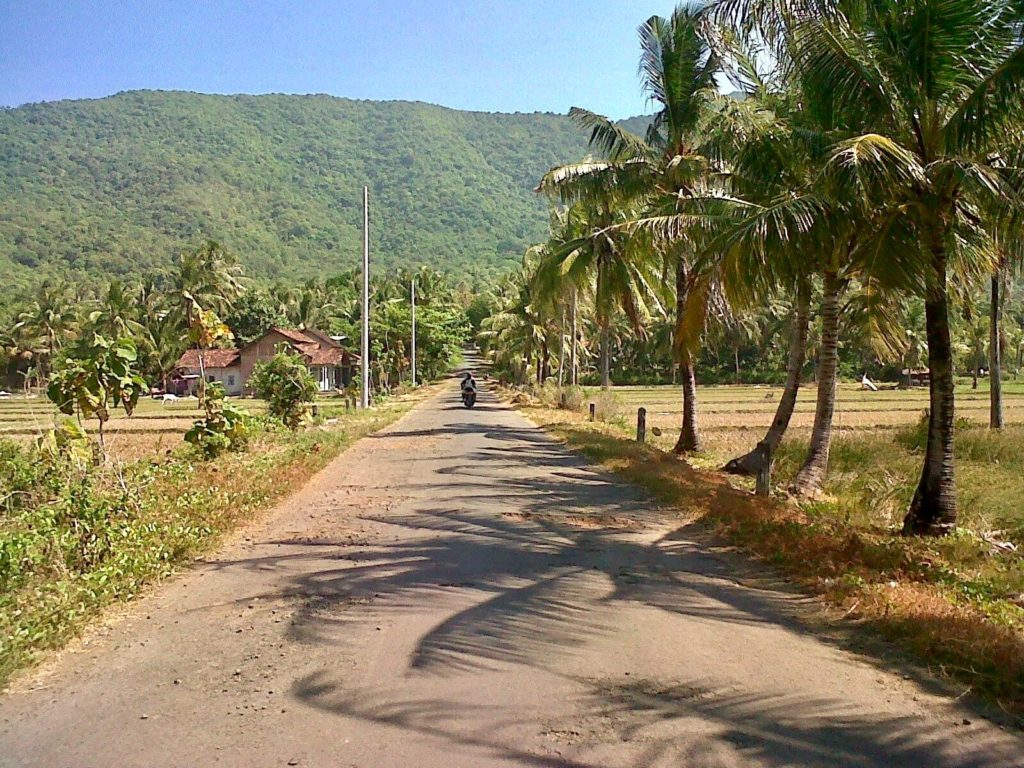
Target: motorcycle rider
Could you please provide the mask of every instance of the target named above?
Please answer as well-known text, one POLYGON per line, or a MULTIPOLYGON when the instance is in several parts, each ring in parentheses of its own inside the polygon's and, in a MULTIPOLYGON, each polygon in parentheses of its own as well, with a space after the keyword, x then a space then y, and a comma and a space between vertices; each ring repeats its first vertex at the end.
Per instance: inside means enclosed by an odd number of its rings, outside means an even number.
POLYGON ((477 385, 475 380, 472 375, 472 373, 467 371, 464 375, 461 384, 461 390, 463 394, 470 392, 476 393, 477 385))

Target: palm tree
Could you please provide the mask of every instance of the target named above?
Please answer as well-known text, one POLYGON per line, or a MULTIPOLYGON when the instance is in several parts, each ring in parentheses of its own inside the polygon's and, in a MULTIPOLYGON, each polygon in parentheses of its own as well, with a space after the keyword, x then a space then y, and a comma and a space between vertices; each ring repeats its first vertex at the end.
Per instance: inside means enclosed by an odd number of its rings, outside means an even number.
POLYGON ((118 279, 112 279, 97 304, 97 308, 89 313, 89 321, 94 331, 111 338, 136 337, 140 335, 142 327, 138 320, 140 313, 138 290, 118 279))
POLYGON ((537 265, 529 259, 524 259, 524 265, 506 279, 499 288, 496 311, 483 321, 479 338, 483 351, 490 355, 498 369, 510 372, 514 383, 525 384, 531 364, 536 360, 535 374, 541 370, 541 352, 549 331, 549 319, 539 314, 531 298, 530 285, 534 276, 530 271, 537 265))
POLYGON ((303 329, 330 327, 334 314, 335 306, 326 287, 322 282, 315 280, 309 280, 299 289, 292 292, 288 307, 287 316, 290 324, 296 328, 303 329))
POLYGON ((990 405, 990 429, 1000 430, 1004 427, 1002 388, 1002 351, 1004 344, 1004 336, 1002 330, 1002 297, 1005 292, 1005 268, 1000 264, 990 277, 989 349, 990 405))
POLYGON ((817 117, 849 132, 851 137, 834 147, 832 168, 855 195, 882 209, 870 233, 875 252, 884 254, 890 268, 919 275, 925 308, 930 376, 929 427, 923 469, 902 529, 908 534, 944 534, 956 525, 957 510, 954 465, 954 385, 948 281, 951 264, 973 263, 986 272, 991 267, 991 224, 975 213, 999 205, 1021 208, 1005 158, 1015 155, 1024 115, 1020 106, 1024 69, 1021 27, 1024 12, 1015 0, 877 0, 869 4, 847 0, 717 0, 718 13, 758 29, 792 73, 802 79, 808 107, 817 117))
POLYGON ((191 328, 196 321, 196 310, 212 310, 220 316, 226 316, 230 310, 232 302, 243 293, 242 270, 235 256, 227 252, 215 241, 209 240, 194 250, 181 253, 177 260, 175 270, 171 278, 170 293, 180 327, 184 329, 191 328))
POLYGON ((538 274, 533 282, 540 301, 551 301, 551 294, 567 287, 590 293, 600 337, 600 376, 602 389, 611 387, 611 328, 616 310, 621 308, 637 333, 641 333, 650 302, 658 296, 654 266, 650 256, 649 240, 639 235, 631 235, 622 227, 635 213, 629 209, 618 184, 601 187, 618 170, 611 164, 585 163, 553 169, 542 180, 540 190, 579 198, 566 214, 560 229, 539 253, 538 274))
MULTIPOLYGON (((692 5, 679 5, 669 19, 653 15, 638 29, 641 43, 640 71, 643 90, 658 108, 644 139, 629 133, 605 117, 576 107, 570 113, 580 124, 591 130, 591 145, 603 151, 608 159, 606 164, 592 164, 566 179, 569 190, 586 175, 601 178, 595 185, 601 194, 613 188, 621 199, 643 204, 653 196, 670 202, 688 194, 707 171, 707 163, 695 151, 699 127, 709 105, 718 98, 715 76, 719 69, 719 60, 707 40, 699 11, 692 5)), ((675 450, 679 453, 700 450, 700 439, 697 424, 697 397, 693 353, 703 326, 702 302, 693 300, 702 276, 694 269, 695 243, 679 230, 674 236, 659 242, 662 258, 670 263, 674 272, 676 332, 675 349, 683 382, 683 422, 675 450)), ((570 190, 569 199, 586 199, 587 186, 583 185, 575 195, 570 190)))
POLYGON ((69 340, 76 338, 80 323, 79 300, 71 286, 63 282, 54 282, 47 280, 42 283, 27 308, 18 314, 13 330, 14 339, 21 351, 19 355, 23 360, 32 360, 37 382, 41 382, 48 375, 53 358, 69 340))

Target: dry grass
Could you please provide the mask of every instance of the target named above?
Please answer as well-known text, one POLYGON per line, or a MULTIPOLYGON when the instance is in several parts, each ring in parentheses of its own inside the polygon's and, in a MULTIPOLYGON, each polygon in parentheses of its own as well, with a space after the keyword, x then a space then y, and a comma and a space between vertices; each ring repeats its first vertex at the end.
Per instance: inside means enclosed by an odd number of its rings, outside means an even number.
MULTIPOLYGON (((1024 515, 1017 501, 1024 496, 1024 426, 1011 427, 999 436, 977 427, 961 431, 959 474, 962 526, 954 535, 942 540, 906 539, 897 532, 920 464, 911 428, 920 417, 918 392, 885 392, 885 408, 905 419, 905 427, 841 432, 835 439, 826 497, 812 503, 798 504, 784 498, 762 499, 753 496, 744 482, 695 467, 666 452, 678 434, 678 413, 671 414, 654 446, 634 443, 632 419, 590 424, 582 414, 536 407, 524 409, 530 417, 600 464, 645 487, 678 510, 681 519, 702 522, 734 544, 769 563, 836 608, 838 616, 857 621, 895 641, 941 673, 961 681, 1021 717, 1024 713, 1024 515)), ((755 444, 764 430, 746 422, 753 392, 762 388, 735 388, 737 414, 728 413, 730 387, 716 387, 701 392, 702 408, 717 408, 716 416, 733 427, 704 433, 709 447, 696 463, 713 468, 755 444)), ((776 477, 783 484, 796 470, 806 446, 806 430, 796 430, 780 451, 776 477)), ((614 393, 632 414, 637 404, 663 402, 663 388, 624 388, 614 393)), ((846 404, 873 402, 844 386, 846 404)))
MULTIPOLYGON (((111 458, 123 461, 132 461, 149 456, 162 454, 181 444, 184 434, 202 414, 197 401, 187 399, 166 403, 147 398, 140 401, 131 417, 116 409, 105 428, 108 451, 111 458)), ((68 417, 62 414, 44 397, 26 397, 20 395, 0 400, 0 437, 23 443, 29 443, 68 417)), ((345 412, 343 400, 325 395, 319 402, 322 413, 327 416, 335 416, 345 412)), ((265 401, 249 398, 231 398, 252 414, 264 414, 267 408, 265 401)), ((84 423, 86 431, 95 436, 98 426, 96 420, 89 420, 84 423)))

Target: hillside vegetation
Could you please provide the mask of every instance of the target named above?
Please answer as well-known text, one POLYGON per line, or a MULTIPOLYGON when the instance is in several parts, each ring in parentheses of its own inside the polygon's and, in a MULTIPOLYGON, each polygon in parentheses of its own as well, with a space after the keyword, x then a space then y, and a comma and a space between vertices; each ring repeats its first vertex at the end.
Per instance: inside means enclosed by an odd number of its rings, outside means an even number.
POLYGON ((374 200, 371 249, 382 268, 425 264, 478 281, 505 271, 530 243, 546 235, 548 218, 543 201, 532 191, 541 175, 554 165, 577 159, 586 153, 586 135, 566 117, 549 114, 491 114, 462 112, 421 103, 355 101, 320 95, 215 96, 190 93, 137 91, 102 99, 36 104, 0 111, 0 271, 23 284, 33 275, 70 269, 95 276, 138 275, 164 266, 172 255, 206 237, 213 238, 240 255, 248 273, 260 277, 296 280, 356 266, 361 248, 361 187, 368 183, 374 200))

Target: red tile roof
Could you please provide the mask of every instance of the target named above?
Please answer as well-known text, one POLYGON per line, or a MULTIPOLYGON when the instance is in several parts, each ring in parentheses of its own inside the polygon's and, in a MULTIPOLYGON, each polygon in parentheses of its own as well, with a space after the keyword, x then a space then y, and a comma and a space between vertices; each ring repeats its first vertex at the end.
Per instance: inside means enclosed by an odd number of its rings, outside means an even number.
POLYGON ((309 365, 330 366, 338 366, 342 364, 345 351, 339 347, 321 347, 307 354, 309 365))
POLYGON ((328 334, 316 328, 308 328, 303 332, 308 336, 316 340, 324 346, 333 347, 341 347, 342 345, 328 334))
MULTIPOLYGON (((240 360, 239 349, 211 349, 203 351, 203 365, 204 369, 226 368, 238 365, 240 360)), ((175 365, 176 368, 182 368, 199 369, 199 349, 189 349, 184 352, 175 365)))
POLYGON ((277 333, 294 342, 300 344, 319 343, 319 340, 299 330, 287 329, 279 327, 274 327, 269 330, 277 333))

